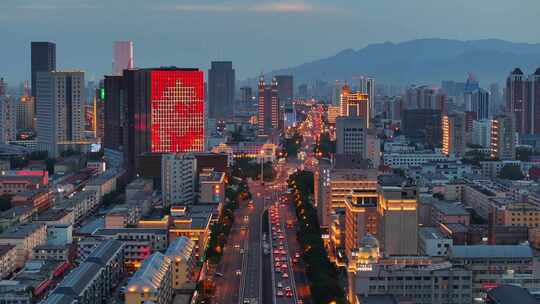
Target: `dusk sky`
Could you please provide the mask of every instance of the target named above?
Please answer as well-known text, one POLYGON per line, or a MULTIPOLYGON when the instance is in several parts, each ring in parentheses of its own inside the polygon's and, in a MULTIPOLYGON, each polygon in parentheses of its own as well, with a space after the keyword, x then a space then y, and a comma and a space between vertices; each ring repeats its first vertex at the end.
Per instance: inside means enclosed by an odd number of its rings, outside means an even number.
POLYGON ((30 77, 30 41, 52 41, 57 43, 57 66, 61 69, 79 68, 87 71, 87 80, 98 79, 111 72, 112 44, 114 40, 133 40, 135 47, 135 66, 140 67, 167 65, 207 68, 211 60, 232 60, 239 79, 329 56, 347 48, 361 48, 369 44, 388 41, 398 42, 419 38, 449 38, 462 40, 496 38, 517 42, 540 43, 538 20, 540 13, 540 0, 371 0, 285 0, 281 1, 263 0, 232 0, 226 1, 196 0, 0 0, 0 25, 2 36, 0 74, 13 84, 30 77))

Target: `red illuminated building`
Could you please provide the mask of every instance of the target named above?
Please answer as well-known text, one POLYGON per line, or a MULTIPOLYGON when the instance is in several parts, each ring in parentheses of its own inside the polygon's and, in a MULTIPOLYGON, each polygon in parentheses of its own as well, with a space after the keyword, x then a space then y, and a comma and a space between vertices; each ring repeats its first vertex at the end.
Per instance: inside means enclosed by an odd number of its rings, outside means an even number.
POLYGON ((159 153, 204 151, 204 72, 197 69, 168 67, 164 68, 124 70, 122 85, 117 88, 123 91, 123 98, 125 126, 122 143, 124 152, 124 161, 129 176, 133 177, 137 172, 139 167, 139 156, 147 152, 159 153))

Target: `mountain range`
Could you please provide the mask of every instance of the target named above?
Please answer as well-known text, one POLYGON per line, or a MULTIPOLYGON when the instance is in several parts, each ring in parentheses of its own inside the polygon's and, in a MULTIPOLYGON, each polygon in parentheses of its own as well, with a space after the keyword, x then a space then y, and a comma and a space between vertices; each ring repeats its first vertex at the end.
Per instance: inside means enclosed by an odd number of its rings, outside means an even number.
POLYGON ((311 83, 316 80, 323 80, 327 81, 344 80, 350 81, 355 76, 364 75, 376 78, 377 83, 402 85, 415 84, 439 84, 443 80, 449 80, 464 81, 469 73, 474 74, 484 87, 494 82, 503 83, 511 70, 515 67, 519 67, 527 74, 532 74, 540 65, 540 44, 518 43, 495 39, 465 41, 442 39, 420 39, 399 43, 393 43, 389 42, 370 45, 360 50, 346 49, 330 57, 288 68, 273 71, 265 75, 293 74, 296 85, 303 83, 311 83))

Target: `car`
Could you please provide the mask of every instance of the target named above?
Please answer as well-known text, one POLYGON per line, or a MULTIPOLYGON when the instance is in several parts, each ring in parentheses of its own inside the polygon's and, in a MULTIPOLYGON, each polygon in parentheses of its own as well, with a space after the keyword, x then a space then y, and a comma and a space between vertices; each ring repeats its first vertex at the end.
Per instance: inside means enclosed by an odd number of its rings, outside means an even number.
POLYGON ((221 274, 223 273, 217 272, 214 274, 220 277, 223 277, 225 275, 221 274))
POLYGON ((239 270, 235 270, 237 271, 235 272, 237 276, 240 276, 242 273, 240 269, 237 269, 239 270))
POLYGON ((290 298, 293 297, 293 294, 291 290, 287 291, 286 290, 285 295, 290 298))
POLYGON ((280 280, 277 284, 278 289, 279 288, 282 288, 283 286, 282 282, 280 280))
POLYGON ((294 264, 298 263, 299 259, 298 261, 298 257, 297 259, 296 257, 292 259, 293 264, 294 264))
POLYGON ((283 234, 280 234, 279 237, 280 240, 283 240, 285 238, 283 234))
POLYGON ((282 278, 284 278, 285 279, 289 277, 288 273, 284 272, 283 274, 282 272, 282 278))
POLYGON ((291 287, 290 286, 286 286, 288 287, 285 287, 285 291, 291 291, 291 287))
POLYGON ((282 290, 278 290, 276 294, 279 298, 280 297, 284 296, 284 294, 282 290))
POLYGON ((300 258, 300 253, 297 251, 295 254, 295 258, 300 258))
POLYGON ((235 244, 234 247, 235 249, 239 249, 240 247, 240 245, 239 244, 235 244))
POLYGON ((277 273, 281 272, 281 268, 277 267, 275 268, 275 272, 279 272, 277 273))
POLYGON ((286 254, 286 251, 285 250, 281 250, 280 253, 284 255, 286 254))
POLYGON ((288 266, 287 268, 287 264, 283 263, 282 265, 281 263, 281 269, 283 270, 287 270, 288 266))

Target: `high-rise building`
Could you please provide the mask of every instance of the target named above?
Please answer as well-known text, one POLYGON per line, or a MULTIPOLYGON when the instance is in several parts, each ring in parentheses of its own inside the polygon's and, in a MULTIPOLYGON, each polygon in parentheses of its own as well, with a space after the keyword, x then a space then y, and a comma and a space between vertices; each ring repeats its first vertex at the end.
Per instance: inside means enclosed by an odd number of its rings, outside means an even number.
POLYGON ((357 195, 351 195, 346 199, 345 208, 345 253, 348 258, 352 251, 360 247, 361 240, 367 235, 377 236, 379 233, 379 218, 377 210, 378 205, 377 180, 377 169, 369 169, 365 170, 359 170, 357 176, 350 179, 355 179, 356 186, 354 189, 357 195))
POLYGON ((113 47, 113 69, 112 73, 116 76, 122 76, 123 70, 128 69, 134 69, 133 41, 115 41, 113 47))
POLYGON ((498 83, 492 83, 489 90, 491 98, 490 107, 490 112, 494 114, 498 114, 498 113, 501 109, 501 102, 502 100, 501 95, 500 88, 498 83))
POLYGON ((275 78, 277 82, 278 94, 279 99, 281 106, 287 109, 292 109, 292 100, 294 96, 294 84, 292 75, 276 75, 275 78))
POLYGON ((105 117, 105 93, 104 82, 100 80, 100 85, 95 90, 93 101, 93 130, 95 133, 95 135, 102 143, 104 139, 105 125, 104 121, 105 117))
POLYGON ((396 176, 381 176, 379 179, 378 191, 379 195, 378 200, 378 206, 380 222, 380 232, 379 232, 381 243, 385 256, 400 255, 416 255, 418 252, 418 228, 417 197, 418 195, 416 186, 396 176))
POLYGON ((37 97, 37 72, 47 72, 52 71, 56 69, 56 47, 55 43, 49 42, 31 42, 31 88, 32 96, 37 97))
POLYGON ((232 117, 234 108, 235 76, 235 71, 232 66, 232 62, 228 61, 215 61, 211 63, 211 68, 208 72, 208 91, 209 95, 208 104, 208 118, 225 119, 232 117))
POLYGON ((423 85, 421 86, 413 86, 409 87, 406 91, 404 103, 404 108, 408 110, 415 109, 430 109, 439 110, 443 113, 445 113, 447 109, 446 108, 446 94, 438 89, 423 85))
POLYGON ((365 127, 365 118, 354 116, 341 116, 336 118, 336 154, 347 154, 352 155, 352 154, 364 156, 366 148, 366 142, 367 130, 365 127))
POLYGON ((123 76, 123 85, 117 88, 121 90, 120 107, 125 114, 124 132, 122 140, 124 155, 124 160, 127 166, 128 176, 134 176, 139 165, 138 157, 146 152, 159 153, 198 152, 204 151, 204 72, 197 69, 169 67, 162 68, 140 69, 125 70, 123 76))
POLYGON ((471 74, 469 74, 464 87, 464 94, 475 91, 479 89, 479 81, 477 80, 475 75, 471 74))
POLYGON ((375 90, 375 80, 376 79, 368 77, 362 76, 359 79, 359 86, 358 91, 360 92, 368 95, 368 108, 369 118, 370 122, 373 119, 374 115, 375 90))
POLYGON ((308 85, 306 84, 300 84, 298 87, 298 96, 302 98, 307 98, 309 94, 308 89, 308 85))
POLYGON ((472 133, 471 140, 473 144, 481 146, 484 148, 490 148, 491 144, 491 120, 488 119, 484 120, 473 121, 472 133))
POLYGON ((402 123, 403 133, 407 138, 414 142, 419 142, 426 143, 431 146, 436 147, 440 145, 441 141, 441 111, 432 109, 414 109, 404 111, 402 123))
POLYGON ((0 96, 1 96, 7 95, 7 91, 8 91, 7 89, 8 85, 7 87, 7 82, 5 82, 4 78, 0 78, 0 96))
POLYGON ((444 115, 442 119, 442 140, 443 145, 442 150, 443 154, 448 156, 452 155, 456 157, 461 157, 465 154, 466 142, 465 140, 466 136, 466 122, 464 113, 451 113, 453 114, 444 115))
POLYGON ((15 140, 17 132, 16 125, 16 106, 14 98, 9 95, 0 95, 0 143, 6 144, 10 141, 15 140))
POLYGON ((515 116, 515 128, 518 133, 529 133, 529 126, 528 111, 529 105, 526 99, 526 93, 525 78, 523 72, 519 68, 515 68, 507 78, 506 89, 506 112, 513 113, 515 116))
POLYGON ((50 72, 38 72, 36 76, 36 99, 40 101, 36 104, 37 114, 37 140, 40 149, 49 151, 49 157, 57 157, 61 151, 61 145, 69 144, 83 139, 84 123, 84 103, 85 99, 84 80, 84 72, 80 71, 54 71, 50 72))
POLYGON ((190 204, 194 202, 197 178, 197 161, 195 157, 192 153, 188 153, 184 154, 163 154, 161 166, 162 170, 162 174, 161 178, 162 182, 162 190, 163 202, 165 206, 190 204))
POLYGON ((240 100, 244 103, 251 103, 253 100, 253 92, 251 87, 247 86, 240 88, 240 100))
POLYGON ((340 99, 340 105, 341 109, 340 116, 355 116, 363 118, 365 128, 370 128, 370 120, 369 116, 370 111, 369 106, 369 95, 358 91, 353 93, 348 85, 344 85, 341 92, 340 99))
POLYGON ((126 110, 123 98, 125 96, 124 79, 122 76, 105 76, 104 85, 103 94, 103 98, 105 102, 104 109, 104 137, 103 141, 105 149, 109 149, 119 151, 124 144, 124 130, 126 114, 125 111, 126 110))
POLYGON ((31 94, 29 86, 27 81, 25 80, 23 93, 19 100, 18 104, 16 105, 17 119, 17 131, 24 131, 33 130, 35 127, 35 98, 29 94, 31 94))
POLYGON ((281 126, 280 121, 280 104, 277 80, 274 77, 270 86, 267 86, 262 76, 259 81, 258 90, 258 130, 259 134, 263 134, 270 135, 274 130, 279 130, 281 126))
POLYGON ((515 116, 510 113, 506 113, 495 116, 492 120, 491 135, 491 158, 495 159, 504 160, 511 160, 515 159, 515 145, 516 137, 515 116))
POLYGON ((476 113, 476 118, 480 120, 481 119, 488 119, 490 110, 490 93, 483 89, 479 88, 472 91, 465 92, 465 103, 467 111, 471 111, 476 113))
POLYGON ((531 124, 530 129, 530 133, 535 134, 540 134, 540 68, 538 68, 534 74, 530 75, 527 84, 527 90, 528 96, 527 98, 530 102, 530 108, 528 114, 531 124))

